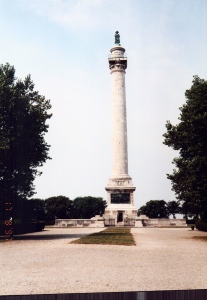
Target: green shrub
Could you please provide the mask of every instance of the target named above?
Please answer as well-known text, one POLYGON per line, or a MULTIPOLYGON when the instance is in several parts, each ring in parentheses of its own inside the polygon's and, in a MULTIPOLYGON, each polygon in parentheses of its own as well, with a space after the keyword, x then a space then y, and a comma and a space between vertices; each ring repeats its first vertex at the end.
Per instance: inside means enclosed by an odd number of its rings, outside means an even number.
POLYGON ((207 223, 203 222, 199 220, 197 221, 196 222, 196 227, 198 230, 207 232, 207 223))

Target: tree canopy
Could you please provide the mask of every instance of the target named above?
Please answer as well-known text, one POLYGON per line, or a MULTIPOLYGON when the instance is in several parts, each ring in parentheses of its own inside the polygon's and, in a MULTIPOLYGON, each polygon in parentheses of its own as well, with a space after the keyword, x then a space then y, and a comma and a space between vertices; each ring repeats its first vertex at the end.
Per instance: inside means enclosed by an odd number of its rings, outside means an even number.
POLYGON ((35 192, 33 182, 36 176, 42 174, 37 168, 43 165, 49 157, 49 146, 45 141, 44 136, 48 129, 47 120, 53 116, 47 112, 51 107, 49 100, 46 100, 44 96, 39 95, 39 92, 34 90, 34 85, 29 74, 24 80, 15 78, 15 68, 8 64, 0 65, 0 203, 5 202, 14 202, 21 198, 25 199, 32 196, 35 192))
POLYGON ((55 219, 56 218, 61 219, 65 219, 74 218, 74 214, 73 201, 71 201, 68 197, 62 196, 55 196, 57 197, 52 197, 48 198, 44 201, 45 203, 45 211, 46 221, 54 221, 55 219))
POLYGON ((176 217, 175 215, 181 213, 182 213, 182 211, 178 201, 172 200, 173 201, 169 201, 166 203, 168 215, 171 216, 169 215, 173 215, 173 218, 177 218, 176 217))
POLYGON ((149 217, 150 218, 168 218, 169 214, 167 209, 167 205, 165 201, 163 200, 149 200, 144 206, 140 207, 138 211, 138 215, 145 215, 149 217))
POLYGON ((73 205, 75 213, 75 218, 84 219, 88 219, 93 217, 96 215, 100 215, 101 212, 103 214, 107 205, 106 201, 102 198, 100 197, 94 197, 88 196, 86 197, 78 197, 73 200, 73 205))
POLYGON ((19 198, 17 202, 13 203, 13 208, 14 210, 13 215, 15 216, 15 220, 19 222, 17 223, 27 223, 32 222, 45 221, 46 218, 45 213, 45 201, 40 199, 32 199, 30 200, 22 198, 19 198))
MULTIPOLYGON (((93 197, 89 196, 85 197, 78 197, 71 201, 68 197, 62 196, 55 196, 57 197, 52 197, 42 200, 44 204, 44 207, 42 207, 42 203, 37 202, 38 199, 34 199, 34 204, 37 210, 41 203, 41 209, 44 208, 45 220, 48 221, 54 221, 55 218, 62 219, 89 219, 104 212, 106 205, 107 207, 106 201, 99 197, 93 197)), ((40 215, 40 211, 36 211, 35 215, 40 215)), ((29 202, 32 200, 28 201, 29 202)))
POLYGON ((164 135, 164 144, 174 149, 179 151, 179 157, 174 158, 173 163, 175 167, 172 174, 167 174, 167 178, 171 180, 173 190, 175 191, 177 199, 182 203, 183 208, 183 212, 187 216, 194 216, 199 217, 203 220, 207 221, 207 81, 196 76, 194 76, 193 83, 190 89, 185 91, 186 102, 180 109, 181 113, 179 118, 180 122, 176 125, 172 125, 168 120, 166 125, 167 131, 164 135))

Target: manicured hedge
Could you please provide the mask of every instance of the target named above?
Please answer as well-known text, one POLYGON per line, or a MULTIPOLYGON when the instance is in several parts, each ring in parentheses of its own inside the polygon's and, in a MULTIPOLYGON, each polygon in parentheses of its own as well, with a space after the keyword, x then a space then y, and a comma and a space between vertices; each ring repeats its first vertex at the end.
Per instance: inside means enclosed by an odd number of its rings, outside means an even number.
POLYGON ((196 227, 198 230, 207 232, 207 223, 205 223, 199 220, 200 221, 196 221, 196 227))

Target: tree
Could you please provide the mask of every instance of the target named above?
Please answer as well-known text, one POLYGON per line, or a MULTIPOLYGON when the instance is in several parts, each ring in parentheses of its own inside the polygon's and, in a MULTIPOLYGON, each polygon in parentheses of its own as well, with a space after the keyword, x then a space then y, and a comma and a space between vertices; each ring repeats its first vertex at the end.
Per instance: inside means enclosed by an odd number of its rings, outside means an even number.
POLYGON ((168 216, 169 215, 171 215, 172 213, 174 219, 175 218, 176 218, 175 214, 177 214, 181 212, 181 208, 180 207, 179 202, 178 202, 174 200, 173 201, 169 201, 166 203, 167 207, 168 216))
MULTIPOLYGON (((44 136, 48 129, 47 121, 52 115, 47 112, 51 108, 50 101, 46 100, 44 96, 39 95, 38 91, 34 91, 34 85, 29 74, 23 81, 15 77, 15 68, 8 64, 0 65, 0 201, 2 211, 6 211, 5 205, 10 205, 10 207, 20 199, 25 199, 32 196, 35 192, 33 182, 36 176, 41 175, 37 168, 41 166, 50 158, 48 154, 50 146, 45 141, 44 136)), ((10 217, 1 215, 4 219, 10 217)))
POLYGON ((44 221, 45 219, 45 201, 41 199, 33 198, 34 199, 26 200, 25 211, 26 209, 25 214, 29 215, 28 218, 29 220, 38 221, 44 221))
POLYGON ((94 197, 88 196, 86 197, 78 197, 73 200, 73 205, 75 212, 75 218, 84 219, 89 219, 97 215, 103 214, 107 205, 106 201, 104 199, 100 197, 94 197))
POLYGON ((74 214, 73 203, 68 197, 62 196, 57 196, 55 197, 51 197, 45 200, 45 212, 46 218, 45 216, 46 221, 54 221, 55 219, 56 218, 61 219, 65 219, 74 218, 74 214))
POLYGON ((163 200, 149 200, 144 206, 140 207, 138 211, 138 215, 145 215, 150 218, 168 218, 168 214, 166 202, 163 200))
POLYGON ((14 203, 13 208, 15 219, 22 223, 28 223, 33 222, 44 221, 45 219, 45 201, 40 199, 32 199, 30 200, 22 198, 19 198, 17 202, 14 203))
POLYGON ((172 174, 167 174, 167 178, 171 180, 172 186, 172 190, 174 190, 177 198, 181 203, 186 216, 193 216, 200 217, 203 221, 207 221, 207 81, 196 76, 194 76, 193 83, 190 89, 185 91, 186 102, 180 109, 181 113, 179 118, 180 122, 173 126, 168 120, 166 125, 167 131, 164 135, 164 144, 174 149, 179 151, 179 157, 174 158, 173 163, 175 167, 172 174))

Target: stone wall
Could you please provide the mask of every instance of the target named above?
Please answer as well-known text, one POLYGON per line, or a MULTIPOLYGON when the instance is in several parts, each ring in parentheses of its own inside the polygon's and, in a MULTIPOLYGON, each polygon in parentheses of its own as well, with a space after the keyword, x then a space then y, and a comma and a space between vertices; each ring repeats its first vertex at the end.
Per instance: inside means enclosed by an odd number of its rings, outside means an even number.
POLYGON ((162 218, 164 219, 142 219, 142 223, 143 227, 175 227, 179 226, 183 227, 187 227, 186 220, 187 219, 166 219, 162 218))
MULTIPOLYGON (((139 217, 135 219, 135 227, 187 227, 186 220, 187 219, 157 219, 141 218, 139 217)), ((91 219, 57 219, 56 218, 54 227, 105 227, 104 222, 104 218, 102 217, 97 217, 97 216, 91 219)))
POLYGON ((54 227, 104 227, 104 222, 103 218, 98 218, 100 219, 57 219, 56 218, 54 227))

